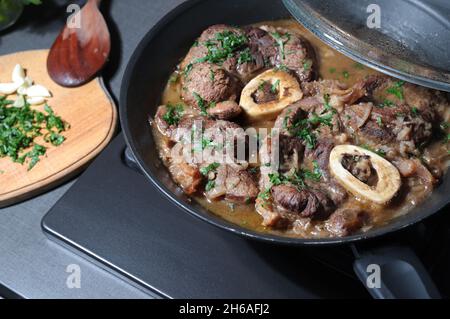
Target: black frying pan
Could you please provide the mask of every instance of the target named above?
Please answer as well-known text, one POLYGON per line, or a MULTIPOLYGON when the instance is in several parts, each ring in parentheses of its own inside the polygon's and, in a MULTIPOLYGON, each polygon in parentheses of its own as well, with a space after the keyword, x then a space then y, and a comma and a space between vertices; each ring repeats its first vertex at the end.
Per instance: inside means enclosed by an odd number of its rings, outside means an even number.
MULTIPOLYGON (((272 243, 294 245, 326 245, 351 244, 376 238, 393 233, 417 223, 443 209, 449 203, 450 179, 446 178, 425 203, 408 214, 395 220, 388 225, 363 233, 343 238, 323 239, 312 239, 290 238, 261 233, 246 229, 215 216, 196 203, 189 200, 175 184, 159 158, 148 121, 149 117, 154 115, 159 104, 162 91, 169 76, 181 59, 187 52, 196 37, 208 26, 219 23, 235 25, 246 25, 266 20, 272 20, 289 17, 289 14, 280 1, 268 0, 190 0, 179 6, 163 18, 144 38, 135 51, 130 61, 123 79, 120 101, 120 112, 122 128, 130 150, 143 174, 170 200, 189 213, 207 222, 231 232, 247 237, 272 243)), ((439 296, 417 258, 408 248, 391 247, 386 251, 370 252, 356 255, 355 270, 360 278, 365 282, 368 275, 367 268, 368 264, 379 264, 383 273, 389 273, 386 277, 381 276, 382 288, 369 290, 374 296, 386 298, 401 297, 435 297, 439 296), (404 273, 408 276, 396 276, 404 273)))

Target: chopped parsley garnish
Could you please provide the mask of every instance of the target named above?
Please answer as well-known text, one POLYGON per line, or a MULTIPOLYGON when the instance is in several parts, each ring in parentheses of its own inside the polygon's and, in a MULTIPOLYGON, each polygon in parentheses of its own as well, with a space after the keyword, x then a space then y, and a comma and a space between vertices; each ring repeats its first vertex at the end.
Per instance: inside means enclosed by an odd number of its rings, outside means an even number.
POLYGON ((163 116, 163 120, 168 123, 166 124, 173 125, 177 125, 181 119, 183 115, 184 111, 184 109, 183 105, 179 104, 174 105, 170 104, 166 105, 167 110, 166 112, 163 116))
POLYGON ((286 65, 282 64, 278 65, 275 69, 275 70, 287 72, 289 71, 289 69, 286 65))
POLYGON ((322 172, 317 162, 315 160, 313 163, 314 167, 312 171, 306 169, 296 170, 294 172, 286 174, 275 173, 269 174, 269 179, 272 186, 276 186, 284 184, 291 184, 299 189, 303 189, 307 188, 306 180, 310 180, 315 182, 319 182, 322 177, 322 172))
POLYGON ((281 34, 278 32, 274 32, 272 33, 271 34, 273 38, 274 38, 276 42, 278 47, 280 48, 280 52, 282 59, 283 60, 284 60, 286 55, 285 52, 285 44, 290 40, 291 36, 289 33, 281 34))
POLYGON ((22 108, 12 107, 13 101, 8 100, 4 97, 0 97, 0 158, 9 157, 14 162, 22 164, 28 161, 28 169, 30 170, 39 162, 40 158, 46 154, 46 147, 35 142, 36 138, 42 136, 45 142, 50 143, 55 146, 59 146, 65 141, 65 137, 60 134, 68 129, 69 125, 59 117, 55 115, 52 109, 47 104, 44 108, 44 112, 33 110, 27 102, 22 108))
POLYGON ((376 123, 377 121, 378 126, 382 127, 383 125, 382 119, 379 115, 376 119, 376 123))
POLYGON ((205 190, 208 192, 212 190, 213 188, 214 190, 215 185, 215 181, 208 181, 205 187, 205 190))
POLYGON ((351 78, 350 77, 350 73, 347 71, 343 71, 343 73, 342 73, 344 78, 347 79, 351 78))
POLYGON ((312 60, 309 59, 307 60, 303 63, 303 67, 305 71, 309 71, 311 69, 313 61, 312 63, 312 60))
POLYGON ((211 68, 210 71, 210 75, 209 76, 211 81, 214 82, 215 78, 215 74, 213 70, 211 68))
POLYGON ((413 116, 416 117, 420 115, 419 109, 416 107, 412 107, 411 111, 413 116))
POLYGON ((262 192, 258 195, 258 198, 264 201, 268 201, 270 197, 270 188, 262 192))
POLYGON ((275 94, 279 91, 280 82, 279 78, 278 80, 276 80, 274 84, 271 87, 271 91, 274 95, 275 94))
POLYGON ((329 69, 329 73, 333 74, 337 71, 336 68, 332 67, 330 68, 329 69))
POLYGON ((206 116, 208 115, 207 110, 209 106, 206 102, 200 95, 195 92, 193 92, 193 95, 197 103, 197 104, 201 111, 201 115, 206 116))
POLYGON ((330 103, 331 99, 329 94, 325 94, 324 97, 324 105, 326 110, 328 111, 332 111, 333 109, 333 108, 330 103))
MULTIPOLYGON (((206 41, 205 45, 208 50, 207 55, 203 57, 196 60, 195 63, 208 62, 215 64, 222 65, 228 58, 232 57, 235 52, 241 49, 248 43, 248 38, 244 35, 240 34, 230 31, 225 31, 216 34, 215 39, 206 41)), ((248 58, 248 55, 244 53, 242 58, 248 58)))
POLYGON ((311 117, 308 119, 309 123, 313 124, 314 125, 322 125, 332 127, 333 125, 332 126, 333 113, 331 112, 324 115, 319 115, 314 112, 313 112, 311 117))
POLYGON ((303 174, 305 177, 306 178, 317 182, 321 180, 322 176, 322 171, 319 166, 317 161, 314 161, 313 164, 313 171, 305 170, 303 170, 303 174))
POLYGON ((238 64, 242 64, 250 62, 252 62, 254 59, 251 53, 249 48, 247 48, 245 49, 239 53, 238 64))
POLYGON ((404 98, 403 91, 403 85, 406 83, 403 81, 396 81, 393 86, 387 89, 387 93, 394 95, 401 100, 405 99, 404 98))
POLYGON ((184 68, 183 73, 186 78, 189 74, 193 67, 193 63, 190 63, 184 68))
POLYGON ((265 80, 261 80, 261 81, 258 87, 258 91, 263 91, 265 86, 267 82, 265 80))
POLYGON ((384 99, 383 103, 380 103, 378 106, 379 108, 390 107, 394 105, 394 101, 393 103, 392 101, 388 99, 384 99))
POLYGON ((207 166, 200 169, 200 173, 205 176, 206 176, 211 172, 215 171, 220 165, 220 164, 215 162, 207 166))

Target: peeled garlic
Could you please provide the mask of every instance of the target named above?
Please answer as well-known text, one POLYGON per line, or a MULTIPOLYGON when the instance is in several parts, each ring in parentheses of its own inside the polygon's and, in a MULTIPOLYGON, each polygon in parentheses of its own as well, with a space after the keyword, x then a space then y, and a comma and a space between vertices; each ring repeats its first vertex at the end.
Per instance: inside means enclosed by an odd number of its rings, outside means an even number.
POLYGON ((12 81, 21 85, 25 82, 25 71, 21 65, 19 64, 17 64, 14 68, 12 74, 12 81))
POLYGON ((33 105, 39 105, 44 103, 46 99, 43 97, 30 97, 32 98, 27 98, 26 100, 28 104, 33 105))
POLYGON ((281 111, 288 106, 302 99, 303 93, 298 82, 295 77, 283 71, 275 69, 271 69, 261 74, 248 83, 246 87, 243 89, 240 101, 241 106, 250 119, 257 120, 268 120, 276 118, 281 111), (278 99, 276 100, 265 103, 256 103, 253 96, 263 82, 269 82, 272 86, 275 82, 279 81, 278 99))
POLYGON ((14 102, 12 106, 17 108, 21 108, 25 106, 25 100, 24 96, 20 95, 19 95, 14 102))
POLYGON ((33 85, 29 87, 24 91, 27 96, 32 98, 39 97, 51 97, 51 95, 48 89, 41 85, 33 85))
POLYGON ((401 185, 401 179, 400 174, 396 167, 380 156, 370 151, 354 145, 339 145, 334 148, 330 155, 330 160, 329 164, 332 175, 349 191, 355 195, 378 204, 386 204, 396 195, 401 185), (345 169, 342 164, 343 157, 348 154, 349 155, 366 155, 370 157, 370 161, 378 176, 378 182, 376 187, 372 187, 362 182, 345 169))
POLYGON ((20 86, 22 84, 18 83, 0 83, 0 94, 9 95, 15 93, 20 86))

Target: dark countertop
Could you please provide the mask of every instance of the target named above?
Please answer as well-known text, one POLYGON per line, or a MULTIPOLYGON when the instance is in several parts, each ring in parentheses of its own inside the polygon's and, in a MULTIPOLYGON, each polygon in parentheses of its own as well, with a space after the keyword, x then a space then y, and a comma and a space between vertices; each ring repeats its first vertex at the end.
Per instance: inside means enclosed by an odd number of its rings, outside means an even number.
MULTIPOLYGON (((23 203, 8 208, 0 209, 0 296, 8 297, 17 295, 27 298, 150 298, 147 294, 131 286, 104 270, 48 240, 43 233, 40 226, 41 219, 45 214, 72 185, 73 181, 48 193, 23 203), (68 289, 66 283, 68 274, 65 269, 72 264, 79 265, 81 270, 81 289, 68 289)), ((105 81, 116 101, 118 100, 122 76, 130 56, 142 37, 163 15, 184 0, 133 0, 123 1, 105 1, 102 10, 110 28, 113 44, 111 60, 104 73, 105 81)), ((59 0, 45 0, 46 6, 27 8, 25 13, 16 26, 0 33, 0 55, 25 50, 49 48, 64 24, 64 14, 67 1, 59 0)), ((80 3, 84 1, 70 1, 80 3)))

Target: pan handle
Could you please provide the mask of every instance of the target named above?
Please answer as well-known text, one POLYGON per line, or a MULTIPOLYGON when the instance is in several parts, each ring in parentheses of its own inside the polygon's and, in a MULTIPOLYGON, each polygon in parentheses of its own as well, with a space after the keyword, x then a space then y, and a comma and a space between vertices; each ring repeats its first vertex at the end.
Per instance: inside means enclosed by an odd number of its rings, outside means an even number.
POLYGON ((356 258, 354 265, 354 270, 356 274, 372 296, 377 299, 440 299, 441 296, 430 276, 420 260, 412 249, 406 246, 400 245, 390 245, 373 249, 358 251, 355 246, 352 247, 356 258))

